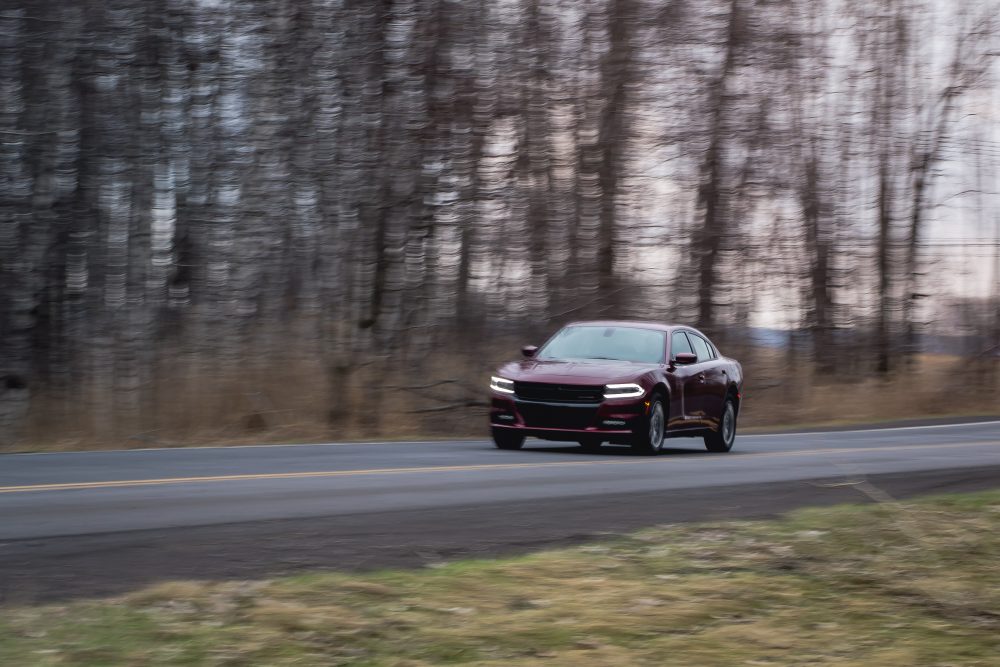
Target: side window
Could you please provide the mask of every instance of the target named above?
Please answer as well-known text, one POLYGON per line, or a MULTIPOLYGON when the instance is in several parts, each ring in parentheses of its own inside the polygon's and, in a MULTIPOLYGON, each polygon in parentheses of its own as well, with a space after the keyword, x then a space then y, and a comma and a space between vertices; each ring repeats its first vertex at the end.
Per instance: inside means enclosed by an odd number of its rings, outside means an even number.
POLYGON ((713 355, 707 342, 702 338, 700 336, 691 334, 689 337, 693 346, 699 362, 707 361, 712 359, 713 355))
POLYGON ((685 333, 681 331, 677 331, 672 334, 671 343, 671 359, 675 359, 678 353, 695 353, 691 346, 685 333))

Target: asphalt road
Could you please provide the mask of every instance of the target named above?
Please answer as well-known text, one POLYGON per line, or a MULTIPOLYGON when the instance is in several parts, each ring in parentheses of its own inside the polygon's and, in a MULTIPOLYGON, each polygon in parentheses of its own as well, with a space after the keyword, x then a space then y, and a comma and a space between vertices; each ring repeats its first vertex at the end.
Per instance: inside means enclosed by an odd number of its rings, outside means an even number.
POLYGON ((619 447, 589 455, 573 446, 530 441, 523 451, 499 451, 486 441, 293 445, 0 455, 0 602, 25 602, 117 593, 162 579, 256 577, 314 568, 362 569, 415 564, 564 544, 663 522, 773 515, 797 506, 868 500, 852 483, 865 478, 892 495, 906 496, 934 491, 1000 488, 1000 421, 823 432, 739 436, 732 454, 706 454, 699 439, 673 439, 659 458, 638 457, 619 447))

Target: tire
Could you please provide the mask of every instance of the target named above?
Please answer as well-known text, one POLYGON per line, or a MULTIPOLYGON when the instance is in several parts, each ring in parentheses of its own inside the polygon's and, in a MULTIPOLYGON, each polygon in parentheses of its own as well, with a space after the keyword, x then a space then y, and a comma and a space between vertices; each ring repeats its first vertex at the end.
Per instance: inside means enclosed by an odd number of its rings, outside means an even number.
POLYGON ((519 450, 523 445, 525 440, 525 436, 519 433, 500 429, 492 429, 492 437, 496 447, 505 450, 519 450))
POLYGON ((591 439, 583 439, 578 441, 581 448, 588 452, 595 453, 601 450, 602 442, 603 441, 591 439))
POLYGON ((651 402, 648 414, 641 422, 642 426, 633 436, 631 447, 634 453, 644 455, 657 455, 662 448, 666 430, 666 413, 662 398, 659 394, 654 394, 651 398, 651 402))
POLYGON ((727 398, 720 421, 718 430, 709 434, 704 436, 705 445, 708 451, 722 453, 729 452, 733 445, 736 434, 736 419, 737 415, 734 402, 731 398, 727 398))

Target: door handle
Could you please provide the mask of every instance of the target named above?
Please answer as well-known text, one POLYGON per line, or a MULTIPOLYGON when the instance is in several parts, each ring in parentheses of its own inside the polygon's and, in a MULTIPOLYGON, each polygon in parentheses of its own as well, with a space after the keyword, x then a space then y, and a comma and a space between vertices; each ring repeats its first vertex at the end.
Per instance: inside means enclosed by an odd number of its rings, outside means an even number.
POLYGON ((705 374, 703 373, 699 373, 697 376, 697 377, 700 383, 705 381, 705 374))

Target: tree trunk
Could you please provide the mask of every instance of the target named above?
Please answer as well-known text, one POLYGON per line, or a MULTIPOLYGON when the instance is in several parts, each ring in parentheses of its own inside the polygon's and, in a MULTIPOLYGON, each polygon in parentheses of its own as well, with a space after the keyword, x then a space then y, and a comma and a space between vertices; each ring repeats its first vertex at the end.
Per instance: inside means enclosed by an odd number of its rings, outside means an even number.
POLYGON ((701 228, 696 235, 694 247, 697 256, 698 298, 698 326, 707 333, 714 333, 716 326, 715 298, 716 284, 716 267, 722 239, 727 232, 724 214, 723 169, 726 114, 726 92, 728 80, 734 68, 739 36, 739 9, 738 0, 731 0, 724 46, 725 51, 719 73, 709 89, 709 112, 711 116, 709 128, 709 143, 702 165, 702 179, 698 198, 704 212, 701 228))
POLYGON ((597 264, 598 290, 603 312, 610 312, 615 304, 613 293, 615 286, 615 228, 619 186, 625 164, 624 153, 629 140, 629 89, 633 81, 634 71, 631 32, 636 29, 633 0, 610 0, 608 21, 609 46, 600 68, 603 107, 598 126, 599 137, 600 163, 598 174, 601 196, 597 244, 597 264))
POLYGON ((808 148, 808 155, 805 160, 804 180, 800 195, 806 234, 806 243, 811 258, 810 275, 811 322, 813 349, 813 357, 820 371, 826 373, 831 372, 836 364, 831 350, 832 310, 829 236, 824 224, 825 220, 820 191, 818 156, 814 145, 808 148))

